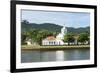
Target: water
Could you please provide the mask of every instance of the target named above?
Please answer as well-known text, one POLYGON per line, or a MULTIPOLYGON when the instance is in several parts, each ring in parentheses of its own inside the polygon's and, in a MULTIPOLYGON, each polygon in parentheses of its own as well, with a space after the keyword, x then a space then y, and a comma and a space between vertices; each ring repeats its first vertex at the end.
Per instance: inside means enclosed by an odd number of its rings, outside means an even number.
POLYGON ((63 61, 78 60, 86 60, 90 59, 90 50, 88 49, 68 49, 66 50, 55 50, 51 51, 47 50, 43 51, 31 51, 33 50, 29 51, 25 51, 27 50, 21 52, 21 62, 23 63, 25 63, 28 62, 26 63, 30 62, 28 63, 33 62, 46 62, 50 61, 48 62, 53 61, 63 61))

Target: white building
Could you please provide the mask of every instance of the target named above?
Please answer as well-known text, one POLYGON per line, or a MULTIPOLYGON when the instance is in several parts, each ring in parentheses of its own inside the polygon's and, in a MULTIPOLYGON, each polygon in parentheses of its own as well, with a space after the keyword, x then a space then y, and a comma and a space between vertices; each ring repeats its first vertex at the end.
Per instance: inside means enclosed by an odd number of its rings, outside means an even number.
POLYGON ((26 38, 28 39, 26 39, 26 44, 29 45, 37 45, 39 44, 31 39, 26 38))
POLYGON ((64 38, 65 33, 67 33, 67 30, 65 26, 63 26, 62 30, 61 28, 61 33, 59 33, 56 37, 56 39, 63 40, 64 38))
POLYGON ((67 30, 65 26, 62 27, 64 28, 62 28, 60 33, 55 37, 53 36, 49 36, 46 38, 42 40, 42 45, 62 45, 67 44, 63 42, 64 36, 66 32, 67 34, 67 30))
POLYGON ((50 36, 42 40, 42 45, 63 45, 64 44, 62 40, 57 40, 54 36, 50 36))

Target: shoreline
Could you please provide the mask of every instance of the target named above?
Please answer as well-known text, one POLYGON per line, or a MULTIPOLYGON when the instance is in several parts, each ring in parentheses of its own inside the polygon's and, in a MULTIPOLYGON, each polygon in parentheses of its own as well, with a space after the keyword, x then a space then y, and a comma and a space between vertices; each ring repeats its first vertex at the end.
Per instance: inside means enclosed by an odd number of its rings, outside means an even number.
POLYGON ((31 45, 31 46, 26 45, 22 45, 21 48, 21 50, 42 50, 40 51, 45 50, 60 50, 73 49, 86 49, 90 48, 90 45, 73 45, 67 46, 69 45, 63 46, 64 45, 60 46, 38 46, 40 45, 36 46, 31 45))

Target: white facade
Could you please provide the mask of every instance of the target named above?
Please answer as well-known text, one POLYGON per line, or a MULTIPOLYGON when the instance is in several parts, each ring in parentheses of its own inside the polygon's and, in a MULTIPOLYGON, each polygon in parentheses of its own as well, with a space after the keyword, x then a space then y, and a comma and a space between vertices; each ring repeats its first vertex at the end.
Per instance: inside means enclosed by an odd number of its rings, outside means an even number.
POLYGON ((42 41, 42 45, 63 45, 64 44, 62 40, 49 40, 45 39, 43 40, 42 41))
POLYGON ((26 42, 27 45, 37 45, 39 44, 31 39, 27 39, 26 42))
POLYGON ((28 46, 29 45, 32 45, 32 40, 27 38, 26 42, 28 46))
POLYGON ((33 44, 29 41, 27 41, 27 45, 31 45, 33 44))
POLYGON ((63 40, 64 38, 65 33, 67 33, 67 30, 65 26, 61 29, 61 33, 60 33, 55 37, 58 39, 63 40))

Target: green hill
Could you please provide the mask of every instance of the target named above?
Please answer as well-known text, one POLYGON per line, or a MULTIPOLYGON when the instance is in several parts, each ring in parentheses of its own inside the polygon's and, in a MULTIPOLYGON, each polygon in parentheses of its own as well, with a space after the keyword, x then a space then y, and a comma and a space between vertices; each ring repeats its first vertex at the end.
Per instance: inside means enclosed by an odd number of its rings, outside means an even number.
MULTIPOLYGON (((60 31, 62 27, 62 26, 52 23, 45 23, 39 24, 26 22, 22 22, 21 25, 22 32, 31 30, 32 29, 43 29, 55 32, 60 32, 60 31)), ((77 28, 71 27, 67 27, 68 31, 68 32, 75 33, 87 32, 90 33, 90 27, 89 26, 87 27, 83 27, 77 28)))

